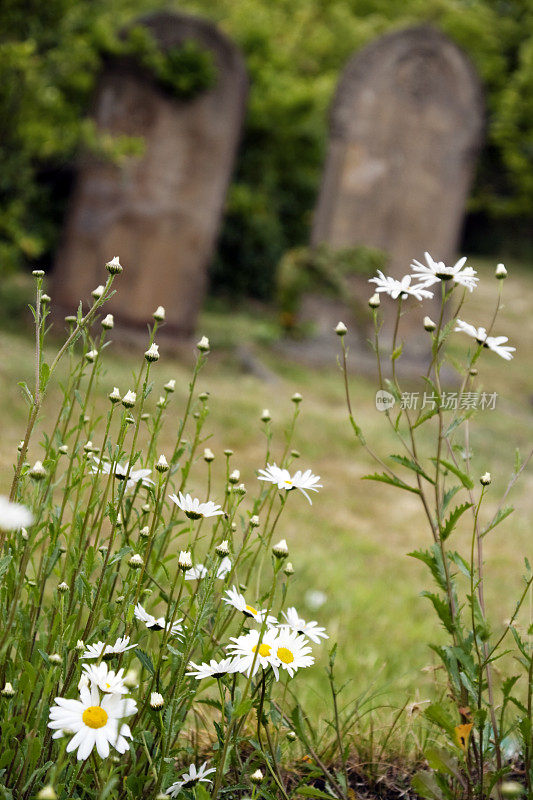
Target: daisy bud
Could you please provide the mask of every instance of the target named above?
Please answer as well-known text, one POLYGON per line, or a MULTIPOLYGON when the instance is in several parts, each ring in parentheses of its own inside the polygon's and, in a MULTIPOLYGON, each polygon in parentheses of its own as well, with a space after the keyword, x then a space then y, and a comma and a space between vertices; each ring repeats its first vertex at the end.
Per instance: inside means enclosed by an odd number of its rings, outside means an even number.
POLYGON ((44 277, 45 273, 43 270, 38 269, 32 271, 32 276, 37 277, 35 278, 40 278, 44 277))
POLYGON ((482 486, 486 486, 490 485, 491 481, 491 474, 487 471, 485 474, 481 476, 480 481, 480 482, 482 486))
POLYGON ((60 445, 58 449, 58 453, 62 455, 66 455, 68 452, 68 446, 66 445, 60 445))
POLYGON ((435 330, 436 328, 436 324, 429 316, 425 316, 423 322, 424 328, 426 331, 431 332, 435 330))
POLYGON ((282 539, 276 544, 272 547, 272 551, 275 556, 280 559, 288 557, 289 552, 286 540, 282 539))
POLYGON ((52 785, 48 784, 40 790, 36 796, 37 800, 57 800, 57 795, 52 785))
POLYGON ((35 480, 39 481, 46 477, 47 473, 43 466, 41 461, 37 460, 32 468, 29 473, 31 477, 35 480))
POLYGON ((44 293, 41 296, 41 302, 44 304, 49 303, 51 302, 51 298, 48 294, 44 293))
POLYGON ((300 452, 297 450, 291 450, 291 456, 294 458, 300 458, 301 456, 300 452))
POLYGON ((478 369, 476 368, 471 368, 469 371, 470 376, 474 377, 478 375, 478 369))
POLYGON ((130 390, 129 389, 122 399, 122 403, 125 408, 130 408, 134 407, 136 400, 136 393, 130 390))
POLYGON ((142 413, 140 419, 143 421, 147 421, 150 417, 151 416, 147 413, 142 413))
POLYGON ((169 465, 166 458, 163 454, 161 454, 158 461, 155 466, 155 468, 158 472, 163 473, 167 472, 169 469, 169 465))
POLYGON ((10 682, 6 682, 1 692, 1 694, 5 697, 11 698, 15 695, 15 691, 11 683, 10 682))
POLYGON ((259 518, 257 515, 253 515, 250 519, 249 523, 251 528, 254 528, 259 526, 260 522, 259 518))
POLYGON ((144 354, 145 359, 150 363, 155 362, 160 358, 157 344, 153 343, 150 347, 144 354))
POLYGON ((286 737, 289 742, 293 742, 296 741, 297 737, 297 735, 293 730, 289 730, 286 735, 286 737))
POLYGON ((108 549, 108 547, 104 545, 101 545, 98 549, 102 556, 105 557, 107 553, 108 549))
POLYGON ((232 522, 231 525, 231 529, 232 533, 236 533, 237 529, 237 524, 234 522, 232 522))
POLYGON ((21 452, 23 448, 24 444, 24 442, 22 439, 17 446, 18 453, 19 452, 21 452))
POLYGON ((524 787, 519 782, 515 781, 503 781, 500 786, 500 790, 502 797, 509 798, 520 798, 524 796, 524 787))
POLYGON ((257 785, 261 784, 264 778, 264 776, 261 770, 259 769, 258 768, 255 772, 250 775, 250 780, 253 784, 257 785))
POLYGON ((116 527, 121 527, 123 524, 123 520, 121 512, 120 511, 117 513, 116 520, 116 527))
POLYGON ((77 318, 73 315, 68 315, 63 319, 69 324, 74 324, 77 322, 77 318))
POLYGON ((157 307, 157 308, 153 313, 153 319, 159 322, 161 322, 165 320, 165 308, 161 305, 157 307))
POLYGON ((21 528, 21 536, 24 541, 28 541, 29 537, 28 530, 27 532, 26 528, 21 528))
POLYGON ((238 483, 238 482, 240 478, 240 470, 236 469, 230 474, 228 479, 230 483, 234 484, 238 483))
POLYGON ((271 416, 269 410, 265 408, 262 412, 260 417, 261 421, 265 422, 266 423, 270 421, 271 420, 271 416))
POLYGON ((139 532, 139 535, 143 538, 148 538, 150 534, 150 527, 148 526, 144 526, 146 527, 141 528, 139 532))
POLYGON ((503 263, 499 263, 496 268, 495 272, 495 276, 497 279, 502 280, 506 278, 507 276, 507 271, 503 263))
POLYGON ((138 687, 138 674, 135 669, 131 669, 126 672, 123 679, 123 682, 125 686, 131 689, 138 687))
POLYGON ((131 425, 135 424, 135 420, 132 415, 128 415, 125 419, 125 423, 129 425, 131 425))
POLYGON ((57 653, 53 653, 48 656, 49 662, 55 665, 59 665, 63 663, 63 660, 61 656, 57 653))
POLYGON ((76 651, 82 653, 80 652, 84 652, 85 648, 85 644, 84 644, 83 640, 77 640, 77 642, 75 648, 76 651))
POLYGON ((150 707, 155 710, 159 710, 163 708, 164 704, 164 698, 160 693, 156 692, 152 692, 150 696, 150 707))
POLYGON ((202 336, 202 337, 199 341, 196 346, 199 351, 203 352, 209 352, 210 347, 208 338, 204 336, 202 336))
POLYGON ((93 449, 93 444, 91 440, 88 440, 86 444, 83 446, 83 450, 87 453, 91 453, 93 449))
POLYGON ((125 597, 124 595, 118 595, 116 599, 116 603, 119 605, 121 605, 124 603, 125 597))
POLYGON ((114 318, 112 314, 107 314, 104 318, 101 323, 102 327, 107 330, 112 329, 114 326, 114 318))
POLYGON ((153 594, 153 590, 149 588, 144 588, 141 593, 141 597, 148 597, 153 594))
POLYGON ((200 393, 199 396, 198 395, 200 401, 205 402, 209 399, 209 392, 205 392, 200 393))
POLYGON ((221 557, 228 556, 230 551, 229 547, 228 540, 224 540, 218 544, 215 550, 216 554, 221 557))
POLYGON ((104 293, 105 289, 106 288, 102 285, 98 285, 91 293, 92 297, 96 300, 100 299, 104 293))
POLYGON ((98 350, 94 349, 89 351, 88 351, 85 356, 88 362, 93 363, 97 357, 98 355, 98 350))
POLYGON ((166 405, 166 399, 164 396, 160 396, 156 405, 157 408, 164 408, 166 405))
POLYGON ((141 509, 143 512, 144 513, 149 513, 151 509, 150 510, 150 505, 147 503, 141 507, 141 509))
POLYGON ((109 400, 114 404, 118 402, 120 402, 121 398, 120 391, 118 387, 114 387, 112 392, 108 395, 109 400))
POLYGON ((234 486, 233 491, 237 494, 244 496, 246 493, 246 488, 243 482, 240 485, 234 486))
POLYGON ((169 393, 171 393, 175 391, 175 386, 176 382, 175 379, 170 379, 164 386, 164 390, 169 393))
POLYGON ((142 568, 144 563, 142 557, 138 554, 134 554, 129 560, 128 565, 133 569, 138 569, 142 568))
POLYGON ((234 451, 230 449, 225 449, 223 452, 226 457, 228 458, 232 456, 234 451))
POLYGON ((335 329, 335 333, 339 336, 341 337, 345 336, 347 332, 347 328, 343 322, 341 321, 340 320, 335 329))
POLYGON ((284 573, 288 576, 290 576, 294 574, 294 569, 292 563, 293 562, 287 562, 284 568, 284 573))
POLYGON ((292 395, 291 400, 293 403, 298 404, 302 402, 303 398, 303 396, 298 392, 297 392, 292 395))
POLYGON ((370 308, 375 309, 379 307, 380 305, 380 297, 378 293, 374 293, 370 298, 368 301, 368 304, 370 308))
POLYGON ((178 568, 183 571, 187 571, 187 570, 192 568, 192 560, 191 555, 189 551, 180 551, 178 562, 178 568))
POLYGON ((205 448, 203 457, 206 462, 209 463, 213 461, 215 457, 213 453, 209 448, 205 448))
POLYGON ((63 581, 57 587, 58 592, 63 593, 65 593, 69 591, 69 587, 67 583, 63 581))
POLYGON ((193 418, 197 420, 198 418, 199 420, 200 416, 199 412, 194 412, 192 416, 193 416, 193 418))
POLYGON ((116 275, 120 274, 123 270, 123 268, 119 261, 119 257, 115 257, 109 262, 107 262, 105 266, 108 272, 112 275, 116 275))
POLYGON ((247 585, 243 583, 240 583, 239 586, 240 591, 242 592, 246 592, 247 588, 247 585))

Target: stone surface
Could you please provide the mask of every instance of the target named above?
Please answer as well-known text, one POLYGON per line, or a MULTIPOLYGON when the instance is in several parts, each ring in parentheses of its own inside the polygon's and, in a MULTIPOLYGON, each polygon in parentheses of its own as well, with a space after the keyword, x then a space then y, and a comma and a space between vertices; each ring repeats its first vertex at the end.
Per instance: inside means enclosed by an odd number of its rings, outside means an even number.
POLYGON ((340 80, 331 111, 329 149, 312 234, 312 244, 324 242, 338 248, 360 244, 380 248, 389 254, 388 273, 397 277, 406 274, 413 258, 421 259, 426 249, 439 260, 449 261, 454 258, 460 235, 466 200, 472 180, 483 130, 484 106, 479 80, 466 55, 448 38, 433 28, 424 26, 405 30, 382 37, 360 52, 348 63, 340 80))
POLYGON ((165 333, 184 335, 191 334, 206 291, 208 263, 212 255, 243 121, 248 84, 243 61, 237 47, 208 22, 181 14, 160 12, 139 20, 149 29, 164 50, 192 39, 213 52, 217 75, 215 85, 191 100, 180 100, 159 87, 149 75, 130 62, 117 60, 108 64, 101 75, 95 97, 93 114, 98 127, 116 135, 143 136, 145 143, 145 154, 120 166, 86 157, 80 167, 54 271, 54 297, 61 311, 72 313, 80 299, 89 300, 91 291, 106 279, 104 264, 118 254, 125 271, 117 284, 118 292, 105 309, 115 314, 119 323, 144 327, 159 303, 166 307, 165 333))

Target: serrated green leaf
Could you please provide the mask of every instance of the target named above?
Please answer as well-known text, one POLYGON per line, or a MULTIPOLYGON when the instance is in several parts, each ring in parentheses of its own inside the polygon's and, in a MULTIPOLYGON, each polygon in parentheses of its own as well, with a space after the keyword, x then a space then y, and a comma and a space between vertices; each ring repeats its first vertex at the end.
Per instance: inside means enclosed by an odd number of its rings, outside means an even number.
POLYGON ((459 519, 465 511, 472 507, 472 503, 466 502, 456 507, 445 522, 440 531, 441 540, 444 541, 448 538, 454 529, 459 519))
POLYGON ((413 493, 420 494, 418 487, 413 487, 405 483, 398 478, 389 476, 385 473, 373 473, 375 474, 363 476, 362 480, 371 480, 386 483, 413 493))

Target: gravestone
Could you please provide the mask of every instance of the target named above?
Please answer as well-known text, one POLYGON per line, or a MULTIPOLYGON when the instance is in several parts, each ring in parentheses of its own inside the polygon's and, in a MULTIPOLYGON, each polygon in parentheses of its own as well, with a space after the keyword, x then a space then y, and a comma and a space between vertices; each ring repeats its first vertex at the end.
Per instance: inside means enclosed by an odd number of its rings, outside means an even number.
MULTIPOLYGON (((386 35, 365 48, 348 63, 340 80, 331 110, 329 149, 312 232, 312 245, 324 242, 335 248, 363 245, 379 248, 389 254, 386 272, 396 277, 405 275, 413 258, 421 259, 426 249, 438 260, 448 262, 454 258, 461 230, 466 200, 472 180, 483 128, 484 108, 480 82, 468 58, 451 40, 433 28, 422 26, 386 35)), ((366 284, 366 291, 371 294, 371 285, 366 284)))
POLYGON ((61 312, 72 313, 80 299, 89 300, 91 291, 105 280, 104 264, 117 255, 125 269, 108 309, 125 325, 144 328, 158 304, 166 306, 166 325, 161 332, 188 336, 192 331, 206 291, 208 262, 212 256, 243 121, 248 84, 243 60, 236 46, 212 24, 183 14, 160 12, 141 19, 163 52, 191 41, 212 53, 216 76, 212 86, 190 99, 180 99, 158 84, 153 76, 130 59, 115 58, 105 66, 96 90, 93 115, 98 128, 114 136, 125 135, 144 138, 144 153, 119 165, 90 156, 81 163, 54 271, 54 299, 61 312))

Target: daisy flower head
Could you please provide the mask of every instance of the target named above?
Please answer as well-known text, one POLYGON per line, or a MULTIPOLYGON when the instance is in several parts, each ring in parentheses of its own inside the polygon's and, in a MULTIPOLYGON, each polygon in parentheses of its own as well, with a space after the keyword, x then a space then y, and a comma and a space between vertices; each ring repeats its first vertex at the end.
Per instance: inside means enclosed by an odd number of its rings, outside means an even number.
POLYGON ((192 498, 191 494, 183 495, 180 491, 178 496, 174 494, 169 496, 172 501, 185 513, 188 518, 195 520, 211 517, 224 514, 220 506, 211 501, 202 503, 196 498, 192 498))
POLYGON ((315 643, 320 643, 320 639, 328 639, 329 637, 326 633, 324 627, 320 627, 316 621, 307 622, 303 619, 299 617, 295 607, 289 607, 286 612, 284 610, 282 613, 286 620, 287 627, 296 633, 303 634, 315 643))
POLYGON ((243 673, 248 676, 255 675, 259 668, 267 669, 272 666, 277 680, 279 676, 278 666, 279 662, 275 655, 276 643, 278 632, 275 628, 270 628, 261 638, 260 631, 254 629, 238 637, 231 637, 232 644, 228 644, 227 649, 235 659, 234 671, 243 673))
POLYGON ((434 293, 427 289, 421 284, 411 285, 412 275, 406 275, 400 281, 389 276, 385 276, 381 270, 377 270, 378 275, 368 280, 376 285, 376 292, 379 293, 383 292, 389 295, 393 299, 405 299, 409 296, 413 296, 418 300, 422 300, 425 298, 431 299, 434 293))
MULTIPOLYGON (((227 596, 222 598, 223 602, 227 603, 243 613, 247 617, 254 619, 256 622, 261 623, 265 620, 266 613, 265 609, 260 610, 248 604, 247 603, 243 595, 239 593, 234 585, 233 587, 225 592, 227 596)), ((267 626, 271 626, 277 624, 276 618, 270 615, 266 619, 267 626)))
POLYGON ((182 775, 180 780, 171 785, 165 792, 172 797, 177 797, 180 792, 183 788, 188 788, 193 786, 200 782, 212 783, 211 779, 207 778, 206 776, 216 771, 215 768, 207 768, 209 762, 205 761, 197 771, 195 764, 190 764, 189 770, 182 775))
POLYGON ((18 503, 12 502, 5 496, 0 496, 0 530, 8 531, 9 530, 17 530, 29 527, 33 521, 33 513, 23 505, 18 503))
POLYGON ((199 680, 211 677, 218 679, 228 674, 235 672, 235 658, 229 657, 218 662, 214 659, 200 664, 191 661, 188 666, 193 669, 185 674, 194 677, 199 680))
POLYGON ((267 481, 276 484, 279 490, 284 489, 287 491, 297 489, 302 492, 311 505, 312 502, 307 493, 308 490, 318 492, 318 488, 322 488, 322 485, 318 483, 320 477, 313 474, 309 469, 304 472, 298 470, 292 477, 287 469, 278 467, 275 463, 271 465, 267 464, 266 469, 259 469, 258 480, 267 481))
POLYGON ((122 668, 117 671, 109 670, 106 662, 102 662, 96 665, 92 664, 83 666, 83 672, 90 682, 96 685, 98 689, 105 693, 122 694, 127 694, 128 690, 123 681, 124 669, 122 668))
POLYGON ((113 473, 117 480, 127 480, 126 485, 126 492, 130 492, 140 483, 143 487, 148 488, 154 485, 154 481, 149 478, 152 470, 146 469, 135 470, 129 469, 129 461, 124 464, 116 463, 111 464, 108 460, 102 459, 96 456, 92 456, 97 465, 92 465, 91 470, 92 474, 97 474, 99 470, 103 474, 109 474, 113 473))
POLYGON ((461 258, 452 266, 447 266, 442 262, 436 262, 427 251, 424 255, 426 262, 425 264, 413 259, 411 268, 415 274, 416 278, 421 281, 420 286, 427 287, 439 282, 440 281, 452 281, 467 288, 471 292, 476 288, 478 280, 476 271, 471 266, 465 267, 466 257, 461 258))
POLYGON ((454 331, 459 332, 463 332, 475 339, 477 343, 491 350, 506 360, 512 360, 516 348, 505 344, 509 337, 502 336, 498 337, 488 336, 485 327, 478 328, 462 320, 457 319, 454 331))
POLYGON ((287 671, 292 678, 298 669, 310 666, 314 663, 314 657, 310 654, 312 651, 305 636, 290 630, 287 626, 283 626, 276 631, 276 637, 273 643, 273 658, 279 666, 287 671))
POLYGON ((184 575, 185 580, 199 580, 203 578, 207 575, 208 571, 206 567, 200 563, 195 565, 186 571, 184 575))
POLYGON ((89 686, 81 686, 79 700, 56 697, 55 704, 50 708, 48 727, 55 731, 51 738, 61 738, 67 730, 74 733, 66 748, 67 753, 77 750, 77 761, 87 760, 94 747, 102 758, 109 757, 110 745, 123 755, 129 748, 128 738, 132 738, 130 727, 121 720, 137 712, 136 702, 130 698, 123 698, 117 693, 104 693, 100 698, 100 691, 94 682, 89 686))
POLYGON ((85 650, 81 656, 81 658, 109 658, 133 648, 137 647, 136 643, 129 645, 130 637, 119 637, 116 641, 114 645, 107 644, 101 641, 86 647, 85 650))
POLYGON ((145 623, 146 627, 150 630, 155 631, 169 630, 170 635, 178 635, 183 631, 182 618, 175 622, 171 626, 170 622, 167 623, 164 617, 155 618, 154 616, 148 613, 140 603, 137 603, 134 612, 134 617, 138 620, 145 623))

